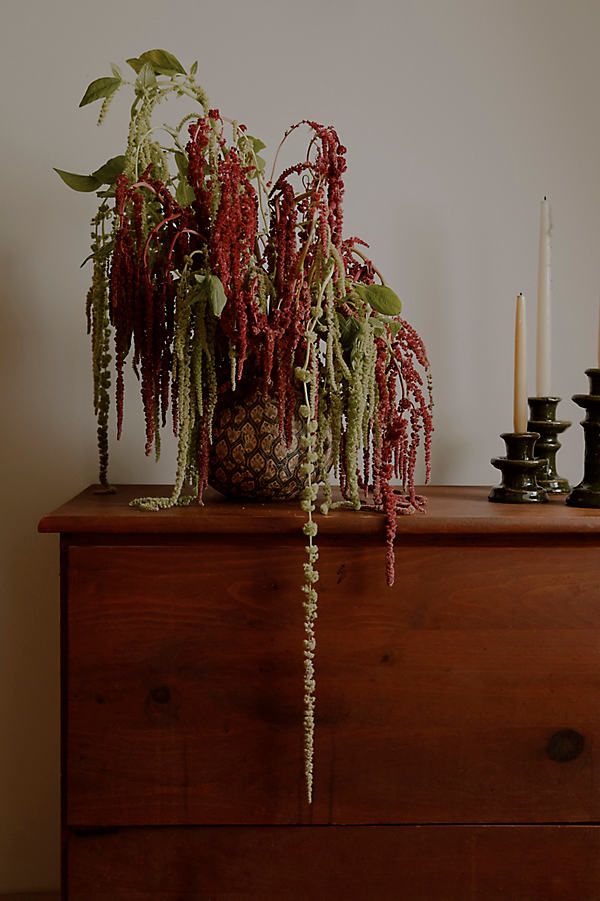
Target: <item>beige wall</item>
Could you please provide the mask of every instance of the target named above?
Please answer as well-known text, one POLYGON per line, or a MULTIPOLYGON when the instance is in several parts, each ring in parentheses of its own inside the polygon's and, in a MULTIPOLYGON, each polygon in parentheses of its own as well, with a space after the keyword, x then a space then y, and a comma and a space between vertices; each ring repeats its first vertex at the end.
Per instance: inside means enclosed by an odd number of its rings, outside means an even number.
MULTIPOLYGON (((499 432, 511 427, 511 337, 514 293, 535 291, 538 200, 549 191, 554 205, 555 391, 566 397, 585 387, 583 369, 595 361, 597 307, 600 290, 600 54, 600 3, 556 0, 273 0, 178 0, 1 0, 1 11, 0 380, 2 505, 0 549, 0 891, 52 887, 58 880, 58 541, 34 534, 38 516, 94 479, 95 462, 88 354, 82 307, 88 274, 77 269, 86 252, 92 199, 67 192, 50 169, 54 165, 85 172, 121 150, 127 105, 118 99, 105 128, 95 129, 95 109, 76 110, 86 82, 107 72, 107 64, 156 46, 166 46, 188 63, 198 56, 201 76, 216 106, 242 119, 272 147, 287 124, 306 115, 335 123, 349 148, 347 226, 371 242, 377 262, 405 300, 405 311, 427 339, 434 370, 437 400, 434 481, 488 484, 494 477, 488 461, 500 449, 499 432)), ((115 480, 168 480, 172 472, 172 448, 158 468, 143 459, 138 412, 113 460, 115 480)), ((570 477, 579 476, 582 434, 576 427, 566 437, 561 465, 570 477)), ((579 411, 566 402, 562 414, 577 421, 579 411)))

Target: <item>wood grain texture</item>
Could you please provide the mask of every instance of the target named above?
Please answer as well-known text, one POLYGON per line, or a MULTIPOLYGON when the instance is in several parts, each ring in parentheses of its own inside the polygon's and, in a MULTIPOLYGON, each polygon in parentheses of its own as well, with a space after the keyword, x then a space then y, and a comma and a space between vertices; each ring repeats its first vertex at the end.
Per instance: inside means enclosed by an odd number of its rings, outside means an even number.
POLYGON ((29 893, 0 893, 0 901, 59 901, 60 897, 60 892, 35 892, 29 893))
POLYGON ((587 822, 600 819, 600 789, 594 773, 600 740, 600 603, 599 560, 596 548, 469 547, 398 547, 396 588, 385 587, 382 548, 336 544, 321 555, 320 612, 318 621, 316 775, 315 800, 311 809, 304 802, 302 755, 302 611, 298 580, 302 559, 301 542, 248 540, 202 540, 185 546, 113 547, 76 546, 69 549, 68 822, 73 825, 193 824, 587 822))
POLYGON ((72 835, 69 846, 69 901, 308 901, 399 901, 597 901, 600 878, 600 828, 591 827, 428 827, 249 828, 139 829, 98 836, 72 835))
MULTIPOLYGON (((128 503, 137 496, 170 494, 171 486, 122 485, 114 495, 97 495, 93 486, 39 522, 39 531, 46 532, 121 534, 278 535, 297 536, 305 518, 296 502, 243 504, 228 500, 213 491, 207 491, 205 507, 194 506, 148 513, 131 508, 128 503)), ((492 504, 487 501, 488 488, 460 487, 432 487, 424 490, 429 500, 427 514, 399 517, 399 536, 473 535, 510 536, 520 535, 541 536, 582 536, 600 542, 600 510, 569 508, 559 499, 545 505, 512 505, 492 504)), ((334 511, 327 516, 317 516, 322 536, 350 535, 382 541, 384 534, 384 519, 382 515, 365 510, 358 514, 352 511, 334 511)))

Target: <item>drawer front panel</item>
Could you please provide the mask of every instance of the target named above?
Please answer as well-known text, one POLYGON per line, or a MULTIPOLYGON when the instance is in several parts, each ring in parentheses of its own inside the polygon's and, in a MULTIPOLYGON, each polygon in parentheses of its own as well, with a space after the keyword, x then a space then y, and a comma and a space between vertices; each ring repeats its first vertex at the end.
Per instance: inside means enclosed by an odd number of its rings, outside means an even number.
POLYGON ((70 835, 68 846, 68 901, 243 901, 327 899, 334 901, 397 901, 401 898, 419 901, 592 901, 600 896, 600 830, 596 827, 370 827, 214 827, 143 829, 125 829, 109 835, 70 835))
POLYGON ((292 547, 248 541, 237 544, 215 543, 136 547, 76 546, 69 549, 68 616, 67 819, 73 825, 106 825, 228 823, 451 823, 592 821, 600 818, 600 794, 592 773, 600 737, 600 556, 594 547, 398 547, 396 585, 391 591, 385 586, 382 548, 328 545, 322 548, 317 663, 316 786, 312 809, 305 804, 302 769, 302 601, 298 586, 302 560, 300 540, 292 547))

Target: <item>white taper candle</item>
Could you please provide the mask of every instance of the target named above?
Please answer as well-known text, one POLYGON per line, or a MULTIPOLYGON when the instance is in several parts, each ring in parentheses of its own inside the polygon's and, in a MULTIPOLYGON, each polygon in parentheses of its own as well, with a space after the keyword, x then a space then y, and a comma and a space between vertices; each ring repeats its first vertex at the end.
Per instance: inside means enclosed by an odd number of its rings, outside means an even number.
POLYGON ((540 217, 538 268, 537 303, 536 382, 536 394, 541 397, 549 396, 551 392, 551 231, 552 227, 550 203, 545 196, 541 204, 540 217))
POLYGON ((525 298, 521 292, 516 299, 514 358, 514 433, 521 433, 527 432, 528 408, 527 376, 526 317, 525 298))

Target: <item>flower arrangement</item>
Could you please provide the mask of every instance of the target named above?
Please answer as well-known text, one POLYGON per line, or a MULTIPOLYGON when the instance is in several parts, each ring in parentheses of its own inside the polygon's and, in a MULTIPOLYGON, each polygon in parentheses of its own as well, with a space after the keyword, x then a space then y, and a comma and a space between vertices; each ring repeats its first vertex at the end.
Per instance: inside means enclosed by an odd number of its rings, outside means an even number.
POLYGON ((368 246, 360 238, 343 236, 343 206, 346 151, 334 128, 307 119, 287 129, 282 144, 303 129, 308 131, 308 147, 301 161, 276 175, 277 155, 267 178, 262 142, 211 106, 196 78, 197 62, 187 72, 173 54, 156 48, 127 61, 134 74, 128 81, 119 68, 89 84, 80 105, 101 101, 99 124, 119 89, 134 88, 126 150, 88 176, 56 170, 65 183, 77 191, 96 191, 100 204, 92 222, 92 281, 87 298, 87 318, 92 348, 94 406, 98 424, 100 485, 107 491, 111 382, 115 380, 117 438, 123 429, 126 362, 130 361, 139 379, 145 419, 145 450, 157 456, 169 412, 178 447, 174 488, 169 498, 141 498, 134 502, 142 510, 157 510, 201 501, 210 476, 210 453, 216 409, 233 391, 258 390, 277 404, 280 431, 288 443, 299 430, 304 486, 301 493, 307 561, 304 565, 304 738, 307 793, 312 798, 313 771, 318 554, 314 513, 321 488, 321 513, 342 505, 357 510, 366 504, 386 514, 387 583, 394 584, 394 544, 397 514, 423 510, 424 502, 413 486, 418 450, 423 444, 428 478, 432 421, 431 379, 424 344, 401 314, 401 303, 366 253, 368 246), (188 97, 196 107, 174 127, 154 124, 155 108, 170 97, 188 97), (331 482, 338 478, 342 500, 334 500, 331 482))

